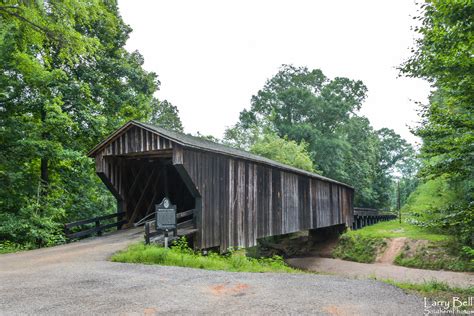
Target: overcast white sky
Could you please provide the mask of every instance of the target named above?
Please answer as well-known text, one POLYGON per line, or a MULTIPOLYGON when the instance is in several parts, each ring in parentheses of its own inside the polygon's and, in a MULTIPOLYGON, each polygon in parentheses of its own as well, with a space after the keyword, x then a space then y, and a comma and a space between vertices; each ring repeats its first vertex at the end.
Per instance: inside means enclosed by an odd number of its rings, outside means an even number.
POLYGON ((407 125, 413 126, 418 120, 414 101, 426 102, 430 85, 418 79, 398 78, 397 66, 410 55, 409 48, 413 44, 414 33, 410 30, 417 8, 413 0, 374 1, 304 1, 300 0, 286 1, 265 0, 241 1, 185 1, 119 0, 120 11, 125 22, 134 28, 126 47, 130 51, 137 50, 145 57, 145 69, 158 73, 161 86, 156 96, 161 100, 166 99, 178 107, 186 132, 210 134, 221 138, 226 127, 235 123, 241 110, 250 106, 250 99, 278 69, 281 64, 291 64, 313 68, 319 68, 330 78, 340 76, 362 80, 368 88, 368 96, 360 112, 369 118, 375 128, 387 127, 392 128, 413 144, 418 140, 409 132, 407 125))

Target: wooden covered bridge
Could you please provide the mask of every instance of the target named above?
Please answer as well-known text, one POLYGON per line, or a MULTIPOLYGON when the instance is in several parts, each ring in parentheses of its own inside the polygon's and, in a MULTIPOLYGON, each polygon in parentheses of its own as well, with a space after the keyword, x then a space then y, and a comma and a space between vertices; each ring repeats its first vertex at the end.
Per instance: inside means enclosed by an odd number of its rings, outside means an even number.
POLYGON ((120 212, 124 212, 127 225, 131 226, 154 211, 154 206, 166 196, 177 206, 178 235, 193 233, 194 247, 202 249, 217 247, 224 251, 230 247, 253 247, 259 238, 339 225, 351 226, 353 222, 353 203, 354 189, 348 185, 249 153, 198 138, 174 132, 155 126, 131 120, 95 147, 89 154, 96 161, 96 172, 117 199, 120 212))

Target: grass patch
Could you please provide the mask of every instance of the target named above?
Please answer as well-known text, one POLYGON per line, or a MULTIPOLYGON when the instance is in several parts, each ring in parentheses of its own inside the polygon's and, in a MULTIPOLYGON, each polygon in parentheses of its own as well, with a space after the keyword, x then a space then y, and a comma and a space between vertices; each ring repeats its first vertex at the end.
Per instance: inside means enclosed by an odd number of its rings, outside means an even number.
POLYGON ((282 257, 278 256, 274 256, 270 258, 262 258, 258 259, 246 257, 243 251, 231 252, 225 255, 211 252, 207 256, 189 249, 185 241, 181 240, 169 249, 156 245, 135 244, 130 246, 125 250, 118 252, 111 257, 111 261, 117 262, 151 264, 156 264, 170 266, 188 267, 193 268, 211 270, 220 270, 236 272, 273 272, 296 273, 302 273, 302 271, 287 266, 282 257))
POLYGON ((435 270, 440 270, 463 271, 474 272, 474 261, 461 253, 456 245, 452 243, 437 243, 432 242, 419 247, 412 251, 406 248, 395 258, 394 263, 401 266, 435 270))
POLYGON ((451 237, 446 235, 441 234, 433 233, 423 228, 416 226, 403 222, 401 223, 397 220, 391 220, 393 221, 380 222, 371 226, 367 226, 361 229, 347 232, 348 235, 355 236, 362 236, 376 238, 387 238, 406 237, 411 239, 420 240, 427 240, 436 242, 439 241, 447 241, 451 240, 451 237))
POLYGON ((34 248, 30 245, 31 246, 26 245, 22 245, 8 241, 7 239, 6 241, 4 241, 0 242, 0 254, 12 253, 21 251, 33 249, 34 248))
MULTIPOLYGON (((458 297, 462 301, 467 301, 468 298, 474 296, 474 287, 472 286, 467 288, 451 287, 447 283, 436 281, 431 281, 419 284, 401 282, 397 282, 390 279, 380 280, 381 281, 393 285, 402 289, 407 292, 417 294, 432 300, 452 302, 453 297, 458 297)), ((468 306, 467 308, 473 308, 468 306)))
POLYGON ((426 229, 407 223, 400 223, 396 220, 391 221, 382 222, 353 231, 349 231, 342 235, 336 247, 333 252, 333 256, 341 259, 366 263, 371 263, 375 261, 377 254, 382 252, 386 245, 385 241, 389 238, 404 237, 409 238, 404 248, 401 252, 394 260, 394 264, 402 266, 424 269, 439 270, 464 271, 474 272, 473 256, 466 251, 463 251, 461 246, 450 236, 430 232, 426 229))
POLYGON ((354 261, 364 263, 370 263, 374 262, 378 253, 385 248, 386 244, 385 240, 383 238, 363 236, 361 235, 352 235, 346 233, 340 237, 338 244, 332 253, 334 257, 346 260, 354 261))

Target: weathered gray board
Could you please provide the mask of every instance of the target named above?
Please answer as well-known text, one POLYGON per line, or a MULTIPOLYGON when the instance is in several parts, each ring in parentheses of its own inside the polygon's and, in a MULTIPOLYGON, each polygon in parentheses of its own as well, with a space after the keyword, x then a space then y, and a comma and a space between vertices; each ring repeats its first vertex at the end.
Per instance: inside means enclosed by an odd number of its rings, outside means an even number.
MULTIPOLYGON (((219 246, 222 250, 232 247, 247 247, 255 245, 258 238, 341 224, 352 225, 352 200, 353 190, 349 187, 290 172, 244 160, 192 149, 185 149, 177 155, 183 158, 183 165, 202 197, 202 210, 200 234, 200 243, 204 249, 219 246)), ((176 151, 181 150, 177 146, 176 151)))
POLYGON ((166 130, 147 124, 131 121, 102 142, 91 151, 90 156, 95 158, 97 173, 117 198, 121 209, 126 212, 130 224, 145 216, 168 192, 172 203, 177 204, 178 214, 195 207, 196 225, 195 247, 200 248, 219 247, 223 251, 230 247, 246 247, 255 245, 258 238, 341 224, 352 225, 353 211, 353 188, 342 183, 241 151, 166 130))

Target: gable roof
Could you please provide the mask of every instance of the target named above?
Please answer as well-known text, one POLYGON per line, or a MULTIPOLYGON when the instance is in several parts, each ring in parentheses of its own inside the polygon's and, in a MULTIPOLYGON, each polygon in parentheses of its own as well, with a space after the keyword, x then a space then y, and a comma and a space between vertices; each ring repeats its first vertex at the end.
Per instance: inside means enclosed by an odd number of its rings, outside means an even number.
POLYGON ((137 126, 154 133, 157 133, 182 146, 221 154, 256 162, 292 172, 327 181, 345 186, 353 189, 353 187, 349 185, 311 172, 294 167, 245 151, 234 148, 197 137, 182 133, 165 129, 161 127, 147 123, 132 120, 128 122, 123 126, 110 135, 100 143, 93 148, 88 154, 89 157, 94 157, 95 153, 130 127, 133 126, 137 126))

